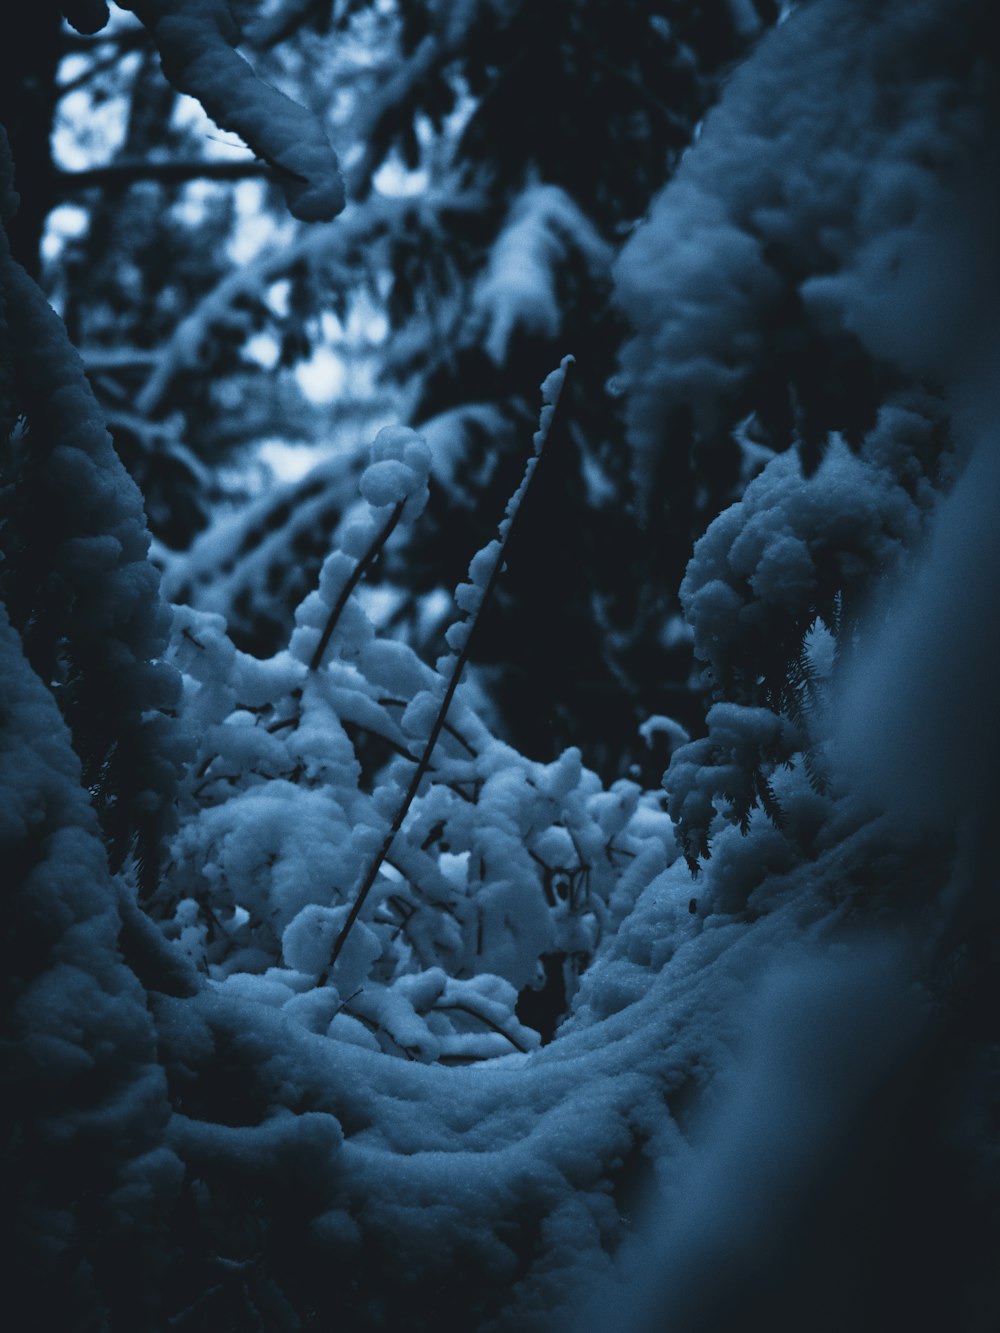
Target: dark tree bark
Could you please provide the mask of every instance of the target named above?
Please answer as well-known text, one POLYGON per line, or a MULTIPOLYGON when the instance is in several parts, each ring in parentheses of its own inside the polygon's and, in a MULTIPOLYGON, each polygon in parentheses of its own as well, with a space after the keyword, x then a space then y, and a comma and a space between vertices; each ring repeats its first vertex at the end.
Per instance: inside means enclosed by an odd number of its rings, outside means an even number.
POLYGON ((17 17, 0 46, 0 121, 5 127, 16 162, 15 186, 21 201, 8 229, 11 253, 33 277, 39 273, 41 239, 46 218, 57 195, 57 176, 52 159, 50 141, 57 96, 56 74, 60 52, 60 16, 54 4, 31 4, 18 7, 17 17))

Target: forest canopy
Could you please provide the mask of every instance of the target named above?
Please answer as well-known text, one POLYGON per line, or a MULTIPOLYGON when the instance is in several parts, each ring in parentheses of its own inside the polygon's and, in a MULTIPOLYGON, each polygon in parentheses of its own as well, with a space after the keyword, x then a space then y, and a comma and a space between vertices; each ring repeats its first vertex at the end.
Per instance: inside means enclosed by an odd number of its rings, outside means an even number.
POLYGON ((0 55, 0 847, 5 879, 2 1192, 12 1211, 7 1299, 39 1328, 67 1330, 649 1330, 992 1330, 1000 1321, 998 918, 987 832, 1000 785, 997 583, 998 60, 985 0, 459 0, 41 0, 8 15, 0 55))

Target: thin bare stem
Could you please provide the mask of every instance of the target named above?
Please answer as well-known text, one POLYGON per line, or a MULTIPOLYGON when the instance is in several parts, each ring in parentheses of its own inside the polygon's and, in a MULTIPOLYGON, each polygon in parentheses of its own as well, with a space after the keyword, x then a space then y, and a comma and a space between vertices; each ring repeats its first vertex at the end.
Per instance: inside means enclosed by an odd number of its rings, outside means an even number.
POLYGON ((400 520, 406 500, 402 500, 397 502, 381 531, 373 538, 372 542, 344 585, 331 612, 309 664, 309 670, 314 671, 319 668, 339 618, 353 591, 377 557, 400 520))
MULTIPOLYGON (((427 741, 409 785, 380 847, 368 868, 345 922, 334 944, 329 964, 319 983, 325 984, 363 907, 430 765, 433 752, 445 723, 446 717, 466 665, 475 630, 499 580, 514 524, 530 480, 551 431, 562 396, 563 380, 548 415, 543 414, 543 424, 535 439, 535 450, 528 462, 522 482, 508 506, 505 522, 501 527, 502 537, 483 595, 475 612, 463 645, 458 653, 427 741)), ((570 357, 564 363, 564 375, 572 361, 570 357)))
POLYGON ((527 1048, 492 1019, 468 1004, 459 1002, 450 1002, 446 1003, 437 1003, 430 1007, 436 1012, 453 1011, 462 1012, 474 1018, 503 1037, 520 1052, 527 1054, 527 1048))
MULTIPOLYGON (((478 753, 474 748, 451 722, 445 721, 443 729, 457 741, 459 742, 472 758, 478 758, 478 753)), ((376 701, 380 706, 391 706, 405 709, 407 705, 406 701, 384 696, 376 701)))

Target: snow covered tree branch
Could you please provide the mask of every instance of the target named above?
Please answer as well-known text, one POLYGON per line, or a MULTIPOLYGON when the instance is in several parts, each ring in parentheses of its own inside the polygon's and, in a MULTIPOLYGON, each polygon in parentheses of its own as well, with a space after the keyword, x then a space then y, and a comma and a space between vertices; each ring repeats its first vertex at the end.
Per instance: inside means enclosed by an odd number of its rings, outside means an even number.
MULTIPOLYGON (((5 237, 0 238, 0 287, 5 315, 6 421, 7 450, 4 459, 3 570, 0 576, 4 599, 33 668, 53 691, 72 730, 85 781, 98 807, 115 871, 134 849, 146 889, 156 883, 160 844, 173 823, 173 795, 182 752, 171 717, 178 697, 178 677, 159 660, 167 643, 168 614, 158 601, 158 574, 147 558, 149 541, 140 494, 117 457, 77 355, 59 321, 32 280, 10 256, 5 237)), ((10 189, 9 173, 0 182, 5 195, 10 189)))
POLYGON ((220 127, 236 132, 277 174, 292 214, 307 222, 329 222, 344 207, 344 191, 335 154, 320 125, 303 108, 256 76, 251 65, 234 49, 240 35, 226 0, 131 0, 123 6, 132 10, 152 34, 163 61, 164 72, 179 90, 197 98, 220 127))

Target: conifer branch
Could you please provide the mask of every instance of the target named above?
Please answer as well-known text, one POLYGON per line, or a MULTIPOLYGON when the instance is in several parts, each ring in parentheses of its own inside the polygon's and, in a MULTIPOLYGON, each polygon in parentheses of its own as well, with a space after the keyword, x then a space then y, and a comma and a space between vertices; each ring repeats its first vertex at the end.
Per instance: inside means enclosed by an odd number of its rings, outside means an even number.
MULTIPOLYGON (((465 640, 455 657, 454 664, 426 743, 409 785, 383 841, 365 875, 346 920, 333 946, 330 961, 318 984, 326 984, 406 816, 430 765, 433 752, 445 724, 446 717, 466 665, 474 633, 498 583, 513 528, 529 484, 552 429, 565 385, 563 378, 547 415, 544 407, 532 457, 528 461, 521 483, 508 504, 505 519, 501 524, 499 548, 480 601, 471 618, 465 640)), ((572 362, 572 357, 566 357, 561 366, 565 376, 572 362)))

